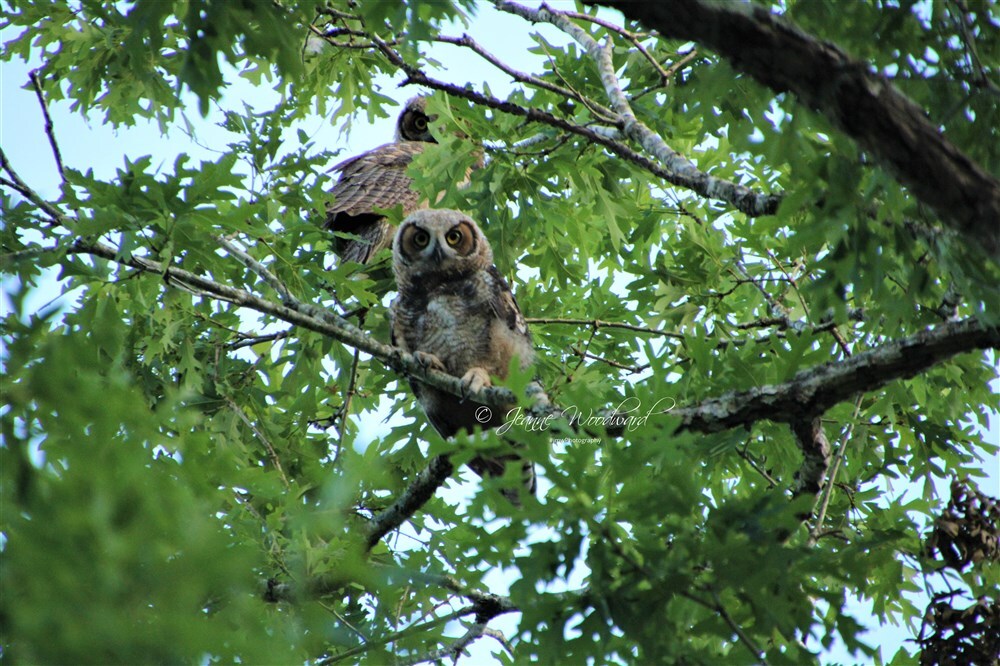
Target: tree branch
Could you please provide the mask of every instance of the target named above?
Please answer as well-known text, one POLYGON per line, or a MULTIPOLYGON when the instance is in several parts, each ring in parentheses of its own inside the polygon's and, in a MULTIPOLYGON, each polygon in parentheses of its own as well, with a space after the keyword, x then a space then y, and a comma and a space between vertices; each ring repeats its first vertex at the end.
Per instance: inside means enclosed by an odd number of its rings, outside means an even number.
POLYGON ((273 342, 288 337, 291 331, 287 329, 276 333, 256 336, 247 336, 236 342, 229 344, 227 347, 231 352, 242 348, 249 347, 266 342, 273 342))
MULTIPOLYGON (((875 390, 896 379, 911 377, 958 354, 979 349, 1000 348, 1000 329, 987 327, 974 318, 944 324, 842 361, 800 371, 789 382, 729 393, 691 406, 671 409, 671 414, 681 419, 681 429, 703 432, 715 432, 764 420, 790 423, 819 415, 834 405, 858 393, 875 390)), ((505 387, 491 387, 472 394, 465 393, 459 378, 424 367, 411 355, 397 348, 376 341, 354 325, 328 310, 292 299, 287 304, 277 304, 177 268, 136 256, 120 257, 115 249, 99 243, 91 244, 79 240, 64 250, 71 254, 89 254, 118 262, 139 270, 163 276, 171 283, 201 290, 219 299, 252 309, 328 336, 375 357, 387 367, 403 375, 418 377, 421 381, 454 395, 492 406, 504 406, 517 403, 517 397, 505 387)), ((554 405, 542 405, 539 412, 559 414, 560 410, 554 405)), ((619 437, 622 433, 612 428, 607 434, 619 437)))
POLYGON ((2 148, 0 148, 0 170, 6 172, 10 177, 10 182, 5 179, 0 179, 3 185, 14 189, 27 199, 37 206, 43 211, 55 222, 59 224, 65 224, 65 216, 57 209, 41 197, 25 183, 14 170, 2 148))
POLYGON ((706 198, 725 201, 751 217, 773 214, 781 201, 781 196, 757 193, 742 185, 716 178, 701 171, 690 161, 669 147, 661 137, 636 118, 618 80, 610 55, 611 39, 609 35, 606 49, 602 48, 593 37, 570 19, 565 13, 553 10, 544 4, 537 10, 506 0, 493 0, 497 9, 519 16, 533 22, 547 22, 561 29, 581 45, 596 64, 612 108, 618 114, 620 130, 657 160, 658 171, 654 172, 672 184, 687 188, 706 198))
POLYGON ((706 400, 694 406, 670 410, 671 415, 681 417, 681 429, 703 432, 716 432, 730 428, 747 425, 759 420, 790 423, 802 421, 821 414, 831 407, 859 393, 875 390, 897 379, 912 377, 960 353, 981 349, 1000 348, 1000 329, 986 326, 973 318, 947 323, 840 361, 801 371, 787 382, 777 385, 769 385, 749 390, 732 392, 706 400))
POLYGON ((855 401, 853 414, 845 430, 842 434, 836 452, 833 456, 833 461, 825 484, 822 488, 822 496, 818 496, 812 512, 815 517, 814 525, 810 530, 808 541, 808 545, 815 545, 822 533, 821 529, 823 525, 835 485, 837 473, 844 458, 847 447, 852 438, 855 424, 860 414, 863 397, 859 395, 855 401))
POLYGON ((255 259, 242 249, 222 236, 217 236, 216 241, 231 255, 256 274, 277 292, 283 303, 288 303, 296 300, 287 287, 269 270, 260 262, 255 259))
POLYGON ((822 42, 760 6, 750 4, 710 2, 703 0, 676 0, 670 3, 628 2, 621 0, 585 0, 619 9, 625 16, 660 32, 663 36, 696 41, 710 47, 740 69, 777 92, 792 92, 807 106, 826 116, 865 150, 877 156, 915 196, 935 210, 940 219, 963 234, 969 243, 984 247, 991 256, 1000 260, 1000 181, 947 140, 919 106, 897 90, 887 78, 872 72, 868 64, 854 59, 832 44, 822 42))
POLYGON ((65 173, 60 150, 54 134, 54 125, 49 112, 47 102, 42 91, 41 82, 39 75, 40 68, 29 71, 29 77, 39 102, 44 118, 44 130, 50 144, 61 180, 65 183, 65 173))
POLYGON ((802 464, 796 474, 795 484, 793 488, 793 495, 809 494, 816 495, 823 488, 823 480, 830 466, 831 454, 831 448, 824 431, 821 418, 817 416, 811 419, 792 421, 791 428, 804 459, 802 464))
POLYGON ((243 290, 230 287, 179 268, 134 255, 121 257, 115 248, 102 244, 78 240, 65 249, 66 254, 87 254, 114 261, 141 271, 162 276, 172 285, 196 289, 224 301, 239 305, 330 337, 376 358, 387 367, 403 375, 417 377, 423 382, 457 396, 464 396, 470 400, 492 406, 506 406, 517 402, 517 398, 510 390, 500 387, 489 387, 477 392, 463 391, 461 379, 439 371, 426 368, 407 352, 375 340, 359 328, 329 310, 299 301, 289 294, 285 303, 279 304, 263 299, 243 290))
MULTIPOLYGON (((373 564, 373 571, 385 584, 395 585, 403 583, 439 587, 469 600, 472 604, 463 615, 475 613, 476 622, 486 622, 500 615, 520 610, 509 597, 467 587, 452 576, 408 570, 401 567, 373 564)), ((301 589, 296 586, 271 579, 263 582, 262 596, 266 602, 296 601, 302 598, 301 589)), ((314 578, 307 583, 307 594, 321 596, 341 588, 344 583, 341 579, 314 578)), ((585 601, 587 591, 579 590, 552 595, 569 603, 574 600, 585 601)))
POLYGON ((476 104, 545 124, 581 136, 676 186, 691 190, 704 197, 719 198, 729 192, 734 198, 725 200, 739 210, 750 216, 770 215, 775 213, 782 196, 755 193, 745 187, 717 179, 699 171, 677 172, 611 138, 607 133, 578 125, 538 109, 525 107, 460 86, 435 79, 427 75, 422 69, 407 62, 385 40, 371 32, 370 37, 374 45, 395 66, 408 76, 402 85, 415 84, 442 91, 452 96, 468 100, 476 104))
POLYGON ((411 516, 432 497, 436 490, 450 477, 454 468, 447 456, 441 455, 431 460, 427 467, 423 469, 391 506, 380 513, 370 522, 366 539, 366 545, 369 550, 386 534, 397 528, 411 516))
POLYGON ((536 325, 558 324, 590 327, 596 330, 602 328, 612 328, 621 329, 684 340, 684 335, 667 331, 618 322, 612 322, 600 320, 589 320, 566 318, 525 318, 528 324, 536 325))
POLYGON ((416 666, 423 663, 432 662, 437 662, 449 657, 456 661, 470 644, 487 634, 488 630, 487 623, 475 622, 464 635, 446 647, 431 651, 407 661, 401 662, 404 666, 416 666))
POLYGON ((262 444, 267 452, 269 460, 279 475, 286 490, 290 489, 291 485, 285 473, 279 457, 276 451, 270 441, 266 436, 230 396, 224 396, 224 400, 228 406, 252 432, 262 444))
POLYGON ((440 42, 468 48, 472 50, 498 69, 512 77, 515 81, 532 85, 580 102, 606 119, 613 119, 614 113, 610 110, 588 99, 576 91, 549 82, 529 74, 518 71, 509 66, 487 50, 467 34, 463 33, 462 37, 454 37, 442 35, 435 36, 434 40, 440 42))

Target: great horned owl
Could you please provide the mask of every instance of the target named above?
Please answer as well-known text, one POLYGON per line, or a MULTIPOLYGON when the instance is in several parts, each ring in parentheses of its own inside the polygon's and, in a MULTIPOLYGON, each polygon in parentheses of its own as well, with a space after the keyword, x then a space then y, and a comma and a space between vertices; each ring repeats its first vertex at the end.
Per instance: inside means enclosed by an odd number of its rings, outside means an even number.
MULTIPOLYGON (((494 265, 491 247, 475 221, 455 210, 419 210, 409 215, 402 223, 393 243, 393 267, 399 294, 390 307, 393 343, 416 356, 421 363, 461 378, 467 389, 476 390, 490 385, 490 375, 506 377, 510 361, 516 356, 524 369, 534 361, 534 352, 527 326, 508 284, 494 265)), ((503 424, 506 408, 493 408, 485 420, 481 404, 460 398, 417 381, 411 381, 413 391, 432 425, 446 439, 463 429, 470 433, 477 424, 485 430, 503 424)), ((479 475, 502 476, 506 461, 520 459, 514 453, 496 458, 474 458, 468 465, 479 475)), ((523 462, 525 485, 530 492, 535 492, 534 468, 530 462, 523 462)), ((503 494, 517 503, 517 491, 508 488, 503 494)))
POLYGON ((390 208, 401 204, 405 215, 427 204, 411 187, 411 179, 405 173, 414 156, 422 152, 427 143, 437 143, 429 131, 430 118, 425 113, 426 99, 418 96, 409 100, 397 121, 395 143, 386 144, 337 164, 330 171, 340 171, 339 180, 330 192, 334 200, 326 205, 325 229, 358 235, 363 240, 335 239, 334 250, 345 260, 366 263, 380 250, 391 246, 395 229, 384 216, 374 212, 374 208, 390 208))

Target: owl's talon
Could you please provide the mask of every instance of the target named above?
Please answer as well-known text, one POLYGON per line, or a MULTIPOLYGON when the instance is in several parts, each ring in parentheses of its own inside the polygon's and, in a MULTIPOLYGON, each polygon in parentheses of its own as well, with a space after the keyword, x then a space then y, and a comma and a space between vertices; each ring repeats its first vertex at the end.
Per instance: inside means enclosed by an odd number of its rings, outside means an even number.
POLYGON ((435 355, 431 353, 421 351, 417 351, 413 353, 413 355, 416 361, 425 369, 432 369, 444 372, 447 370, 441 360, 435 355))
POLYGON ((478 367, 473 367, 466 372, 461 379, 462 387, 462 401, 466 399, 472 394, 492 385, 491 384, 489 374, 484 368, 478 367))

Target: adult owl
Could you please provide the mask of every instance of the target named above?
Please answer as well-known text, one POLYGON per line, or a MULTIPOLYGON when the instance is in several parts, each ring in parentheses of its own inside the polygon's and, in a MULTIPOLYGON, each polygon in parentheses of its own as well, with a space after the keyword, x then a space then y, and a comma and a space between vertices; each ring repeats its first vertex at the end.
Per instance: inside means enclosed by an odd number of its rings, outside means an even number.
MULTIPOLYGON (((393 269, 399 294, 390 307, 392 343, 413 354, 422 364, 461 378, 466 389, 477 390, 490 385, 491 374, 505 379, 511 359, 517 357, 523 369, 531 365, 535 357, 531 337, 508 283, 494 265, 491 247, 474 220, 458 211, 422 209, 409 215, 401 224, 393 242, 393 269)), ((412 388, 431 424, 443 437, 450 438, 463 429, 471 433, 476 425, 486 430, 503 424, 506 408, 494 408, 485 413, 481 406, 413 379, 412 388)), ((479 475, 502 476, 506 462, 520 459, 514 452, 495 458, 475 457, 468 465, 479 475)), ((533 494, 536 486, 533 464, 523 460, 522 465, 526 488, 533 494)), ((504 489, 504 495, 517 504, 517 489, 504 489)))
POLYGON ((430 118, 425 113, 426 98, 418 96, 410 99, 397 120, 395 142, 383 145, 335 165, 331 170, 340 172, 339 180, 330 192, 334 199, 326 205, 325 229, 358 235, 362 240, 336 238, 333 249, 344 259, 364 264, 378 251, 391 246, 395 229, 384 216, 374 211, 375 207, 384 209, 402 205, 404 215, 427 205, 411 187, 411 179, 405 173, 414 156, 422 152, 427 143, 437 143, 429 131, 430 118))

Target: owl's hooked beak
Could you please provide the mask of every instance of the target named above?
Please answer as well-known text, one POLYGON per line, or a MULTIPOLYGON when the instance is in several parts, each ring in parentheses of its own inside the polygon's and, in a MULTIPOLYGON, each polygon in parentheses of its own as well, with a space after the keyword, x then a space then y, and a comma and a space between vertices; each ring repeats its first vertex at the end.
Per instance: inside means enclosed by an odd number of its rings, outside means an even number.
POLYGON ((433 260, 437 263, 441 263, 445 257, 441 244, 435 241, 433 248, 431 252, 431 256, 433 260))

